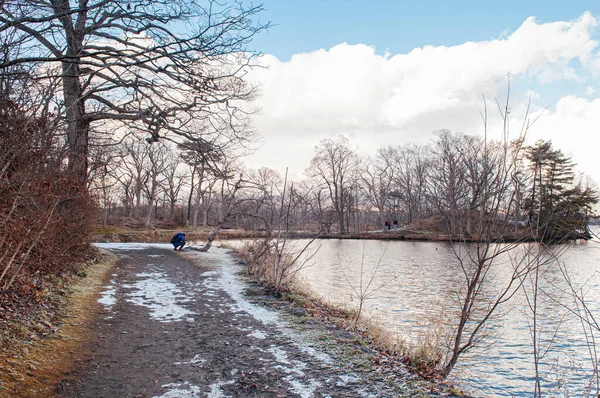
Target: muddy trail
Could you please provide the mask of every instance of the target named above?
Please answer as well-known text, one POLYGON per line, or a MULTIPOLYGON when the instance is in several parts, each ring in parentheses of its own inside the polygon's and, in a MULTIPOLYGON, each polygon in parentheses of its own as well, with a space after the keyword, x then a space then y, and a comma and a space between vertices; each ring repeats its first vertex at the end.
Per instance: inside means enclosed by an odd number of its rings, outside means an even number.
POLYGON ((257 286, 244 281, 240 275, 241 266, 224 249, 214 248, 209 253, 189 252, 173 252, 167 245, 109 244, 107 248, 121 256, 99 300, 102 307, 94 325, 95 336, 83 348, 84 355, 78 368, 57 386, 57 394, 68 397, 343 397, 388 397, 428 395, 428 387, 403 369, 396 368, 392 371, 374 370, 373 363, 376 354, 354 343, 347 333, 306 318, 301 310, 290 311, 273 308, 265 303, 264 295, 257 293, 257 286))

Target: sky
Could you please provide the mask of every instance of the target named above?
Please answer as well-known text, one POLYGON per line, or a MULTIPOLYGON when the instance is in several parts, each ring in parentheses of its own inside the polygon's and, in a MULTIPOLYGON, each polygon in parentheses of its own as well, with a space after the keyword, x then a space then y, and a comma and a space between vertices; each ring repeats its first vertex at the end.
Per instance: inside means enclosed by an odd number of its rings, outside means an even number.
POLYGON ((600 2, 545 0, 486 2, 481 1, 303 0, 265 0, 261 21, 270 21, 275 25, 254 39, 250 47, 264 54, 255 61, 264 68, 254 68, 247 77, 250 82, 259 86, 260 95, 253 105, 260 110, 255 119, 255 128, 263 137, 261 147, 245 161, 251 168, 270 167, 282 173, 289 166, 292 179, 302 179, 319 140, 345 135, 355 150, 363 155, 373 156, 379 147, 414 142, 425 144, 432 141, 434 132, 443 129, 475 135, 483 134, 482 111, 486 97, 488 112, 488 135, 500 137, 502 130, 496 102, 506 103, 510 73, 510 136, 516 138, 524 120, 535 121, 528 131, 528 143, 541 139, 549 140, 578 164, 578 169, 600 184, 600 170, 595 159, 599 155, 600 101, 600 2))

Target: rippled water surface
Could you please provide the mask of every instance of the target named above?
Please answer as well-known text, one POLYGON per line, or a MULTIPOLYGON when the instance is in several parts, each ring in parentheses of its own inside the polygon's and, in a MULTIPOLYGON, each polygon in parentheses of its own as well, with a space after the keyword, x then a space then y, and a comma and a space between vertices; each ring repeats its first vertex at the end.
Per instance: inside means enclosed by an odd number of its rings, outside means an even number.
MULTIPOLYGON (((433 242, 325 240, 318 242, 321 247, 312 260, 313 266, 302 271, 302 276, 314 293, 334 304, 356 308, 360 292, 372 292, 365 302, 367 313, 412 344, 418 344, 426 333, 443 318, 442 314, 451 314, 458 308, 456 298, 465 282, 460 265, 449 244, 433 242), (373 281, 367 286, 374 273, 373 281)), ((533 396, 534 374, 531 337, 532 319, 524 289, 520 289, 510 303, 502 307, 498 317, 490 322, 488 335, 481 346, 462 358, 451 378, 470 392, 482 396, 533 396)), ((585 396, 593 370, 585 334, 581 323, 567 308, 573 308, 573 301, 567 293, 568 287, 558 265, 554 263, 541 267, 538 309, 540 314, 538 325, 545 354, 541 361, 542 390, 545 396, 585 396)), ((584 290, 590 308, 600 321, 600 243, 591 241, 571 245, 558 259, 564 266, 573 284, 579 286, 585 282, 584 290)), ((489 291, 495 291, 505 284, 514 261, 524 258, 522 246, 500 258, 489 276, 489 291)), ((529 286, 529 279, 524 286, 529 286)))

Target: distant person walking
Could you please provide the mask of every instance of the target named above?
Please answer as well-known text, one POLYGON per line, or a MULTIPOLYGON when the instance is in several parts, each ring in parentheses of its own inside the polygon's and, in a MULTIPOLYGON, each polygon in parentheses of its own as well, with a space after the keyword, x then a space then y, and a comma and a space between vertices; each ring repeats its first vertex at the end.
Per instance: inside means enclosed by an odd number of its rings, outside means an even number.
POLYGON ((396 230, 397 230, 398 226, 398 220, 396 219, 394 219, 393 224, 393 229, 396 230))
POLYGON ((384 232, 389 230, 389 222, 386 218, 385 225, 385 227, 384 232))
POLYGON ((176 251, 178 250, 182 251, 184 246, 186 243, 185 233, 179 232, 177 234, 172 237, 171 242, 173 244, 175 252, 176 251))

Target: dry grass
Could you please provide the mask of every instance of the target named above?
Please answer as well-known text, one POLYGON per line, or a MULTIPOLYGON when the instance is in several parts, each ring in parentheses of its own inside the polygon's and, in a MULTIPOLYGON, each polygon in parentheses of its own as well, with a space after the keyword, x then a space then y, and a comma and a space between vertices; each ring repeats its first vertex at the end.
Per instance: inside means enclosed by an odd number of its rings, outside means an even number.
POLYGON ((376 318, 363 316, 355 324, 356 310, 333 306, 311 294, 309 290, 295 283, 294 290, 283 294, 282 298, 292 302, 296 305, 304 308, 308 314, 336 327, 353 333, 356 337, 354 342, 362 346, 367 346, 376 351, 386 360, 382 362, 388 364, 396 362, 406 365, 415 373, 425 378, 438 378, 437 368, 442 358, 443 335, 444 327, 442 319, 430 320, 427 330, 417 346, 412 346, 404 339, 379 322, 376 318))
MULTIPOLYGON (((78 358, 82 344, 89 339, 92 333, 92 324, 96 310, 100 308, 97 302, 99 290, 108 277, 117 257, 104 250, 102 259, 99 263, 89 266, 85 271, 87 277, 73 280, 72 293, 66 303, 65 314, 54 327, 56 333, 36 341, 15 338, 11 344, 11 349, 0 356, 0 397, 51 397, 56 395, 56 387, 63 381, 68 379, 68 375, 74 365, 74 360, 78 358)), ((31 336, 34 330, 22 330, 26 336, 31 336)))
MULTIPOLYGON (((286 289, 281 294, 282 299, 292 302, 295 306, 302 307, 308 314, 336 327, 351 332, 356 336, 355 341, 358 345, 368 346, 387 358, 386 363, 397 361, 407 365, 417 373, 425 377, 436 377, 436 368, 441 359, 443 324, 442 318, 428 320, 427 331, 424 336, 420 339, 421 343, 415 347, 411 346, 402 338, 387 328, 375 319, 361 315, 356 323, 357 309, 350 309, 334 306, 316 297, 307 286, 297 279, 293 279, 286 285, 286 289)), ((246 263, 246 273, 248 277, 262 284, 267 289, 271 288, 269 274, 272 269, 272 255, 268 251, 259 256, 257 254, 261 247, 260 245, 246 245, 237 250, 237 255, 246 263)))

